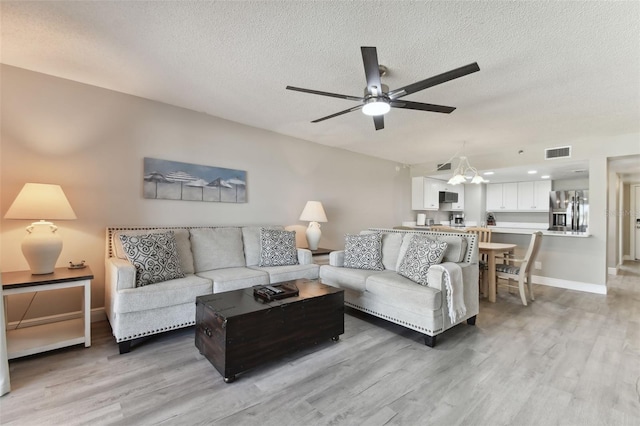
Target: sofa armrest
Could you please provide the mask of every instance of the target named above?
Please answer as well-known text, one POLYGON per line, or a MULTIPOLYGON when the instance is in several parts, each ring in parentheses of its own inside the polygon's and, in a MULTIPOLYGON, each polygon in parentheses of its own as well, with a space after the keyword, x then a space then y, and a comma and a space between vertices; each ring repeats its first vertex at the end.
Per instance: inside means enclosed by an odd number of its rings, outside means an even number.
MULTIPOLYGON (((444 273, 441 268, 429 268, 427 274, 428 286, 437 289, 441 291, 445 291, 443 277, 444 273)), ((472 268, 472 264, 477 266, 477 264, 467 263, 455 263, 462 268, 463 281, 467 275, 468 276, 466 270, 472 268)), ((444 264, 449 262, 443 262, 444 264)), ((475 280, 477 282, 477 276, 475 280)))
POLYGON ((330 252, 329 257, 329 264, 332 266, 343 267, 344 265, 344 250, 339 250, 341 251, 334 251, 330 252))
POLYGON ((427 272, 427 282, 429 287, 442 291, 444 290, 443 283, 443 279, 444 271, 439 268, 429 268, 427 272))
POLYGON ((126 260, 112 257, 113 258, 107 258, 105 262, 105 269, 106 281, 105 286, 109 287, 110 290, 114 292, 122 290, 135 288, 136 271, 133 264, 126 260))
POLYGON ((479 311, 479 294, 478 271, 478 263, 461 262, 456 264, 462 269, 463 289, 462 299, 463 298, 466 312, 460 316, 453 322, 450 317, 449 306, 447 299, 447 291, 445 287, 442 268, 430 268, 428 272, 428 286, 440 290, 442 297, 442 316, 444 323, 444 331, 454 325, 477 315, 479 311))
POLYGON ((312 254, 312 253, 309 249, 301 248, 297 248, 298 261, 300 265, 308 265, 313 263, 312 254))

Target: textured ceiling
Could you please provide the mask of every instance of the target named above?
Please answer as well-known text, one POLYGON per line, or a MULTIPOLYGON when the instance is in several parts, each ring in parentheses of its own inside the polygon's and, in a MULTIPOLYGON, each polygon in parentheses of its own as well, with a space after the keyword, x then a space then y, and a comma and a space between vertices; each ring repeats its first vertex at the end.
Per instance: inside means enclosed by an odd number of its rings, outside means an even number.
POLYGON ((66 1, 22 2, 1 1, 2 24, 1 59, 3 63, 180 106, 282 134, 408 164, 446 160, 465 143, 466 156, 495 153, 532 144, 562 145, 580 137, 640 132, 640 2, 620 2, 400 2, 392 1, 276 2, 254 1, 222 2, 66 1), (477 61, 481 71, 409 96, 403 99, 458 107, 451 115, 395 109, 385 116, 386 129, 375 132, 371 118, 357 111, 313 125, 310 121, 357 105, 350 101, 284 90, 287 85, 361 96, 365 83, 360 46, 377 46, 379 61, 390 69, 383 81, 392 89, 477 61))

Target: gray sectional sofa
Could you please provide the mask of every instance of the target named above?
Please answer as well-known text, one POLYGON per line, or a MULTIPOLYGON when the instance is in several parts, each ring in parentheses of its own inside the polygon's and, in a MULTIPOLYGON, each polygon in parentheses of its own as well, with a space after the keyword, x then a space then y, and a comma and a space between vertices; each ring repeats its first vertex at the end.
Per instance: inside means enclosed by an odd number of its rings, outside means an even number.
POLYGON ((381 271, 344 267, 345 251, 335 251, 330 254, 329 265, 320 266, 320 278, 324 283, 345 289, 345 305, 425 334, 425 343, 432 348, 436 342, 436 336, 465 320, 473 326, 479 309, 478 260, 477 235, 473 234, 420 231, 410 231, 372 228, 360 234, 382 233, 382 263, 385 269, 381 271), (435 240, 447 242, 447 247, 441 264, 430 266, 427 271, 428 285, 420 285, 397 272, 411 239, 414 234, 426 235, 435 240), (453 296, 463 308, 455 314, 450 310, 448 296, 453 296), (462 280, 451 288, 448 283, 452 279, 462 280), (447 294, 452 288, 458 294, 447 294))
POLYGON ((293 255, 297 254, 297 264, 277 266, 259 266, 261 253, 260 229, 265 228, 282 230, 282 227, 243 226, 237 227, 107 227, 107 242, 105 266, 105 310, 121 353, 129 352, 132 340, 142 337, 195 324, 195 301, 198 296, 302 278, 318 279, 319 266, 313 263, 311 251, 304 249, 294 249, 293 255), (172 230, 180 267, 183 277, 136 287, 136 267, 129 261, 120 236, 128 237, 168 232, 172 230))

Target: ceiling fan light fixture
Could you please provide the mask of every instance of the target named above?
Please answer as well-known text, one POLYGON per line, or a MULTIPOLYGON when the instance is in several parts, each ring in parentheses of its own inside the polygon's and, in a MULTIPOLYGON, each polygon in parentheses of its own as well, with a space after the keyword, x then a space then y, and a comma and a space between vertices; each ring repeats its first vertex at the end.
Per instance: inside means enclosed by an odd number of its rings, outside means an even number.
POLYGON ((364 106, 362 107, 362 111, 365 115, 372 116, 376 116, 383 115, 389 112, 391 107, 388 102, 382 99, 373 97, 373 98, 366 100, 364 106))
POLYGON ((361 46, 361 51, 366 80, 366 86, 363 97, 354 96, 290 86, 286 86, 286 89, 313 94, 355 101, 360 103, 348 109, 311 121, 317 123, 362 109, 363 114, 373 117, 373 121, 376 131, 384 129, 384 120, 383 115, 389 112, 393 108, 450 114, 457 108, 453 107, 404 100, 398 101, 403 97, 452 80, 480 71, 479 65, 475 62, 390 91, 387 85, 381 83, 381 77, 387 73, 387 68, 379 64, 376 47, 368 46, 361 46))

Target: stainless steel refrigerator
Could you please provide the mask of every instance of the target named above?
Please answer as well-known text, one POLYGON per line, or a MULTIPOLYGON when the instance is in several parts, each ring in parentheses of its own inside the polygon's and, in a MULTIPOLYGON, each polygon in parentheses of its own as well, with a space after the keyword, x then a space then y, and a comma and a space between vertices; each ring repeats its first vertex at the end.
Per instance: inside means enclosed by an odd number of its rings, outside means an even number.
POLYGON ((558 231, 563 231, 586 232, 588 227, 588 215, 589 211, 588 202, 588 190, 574 190, 572 191, 550 191, 549 230, 558 231))

